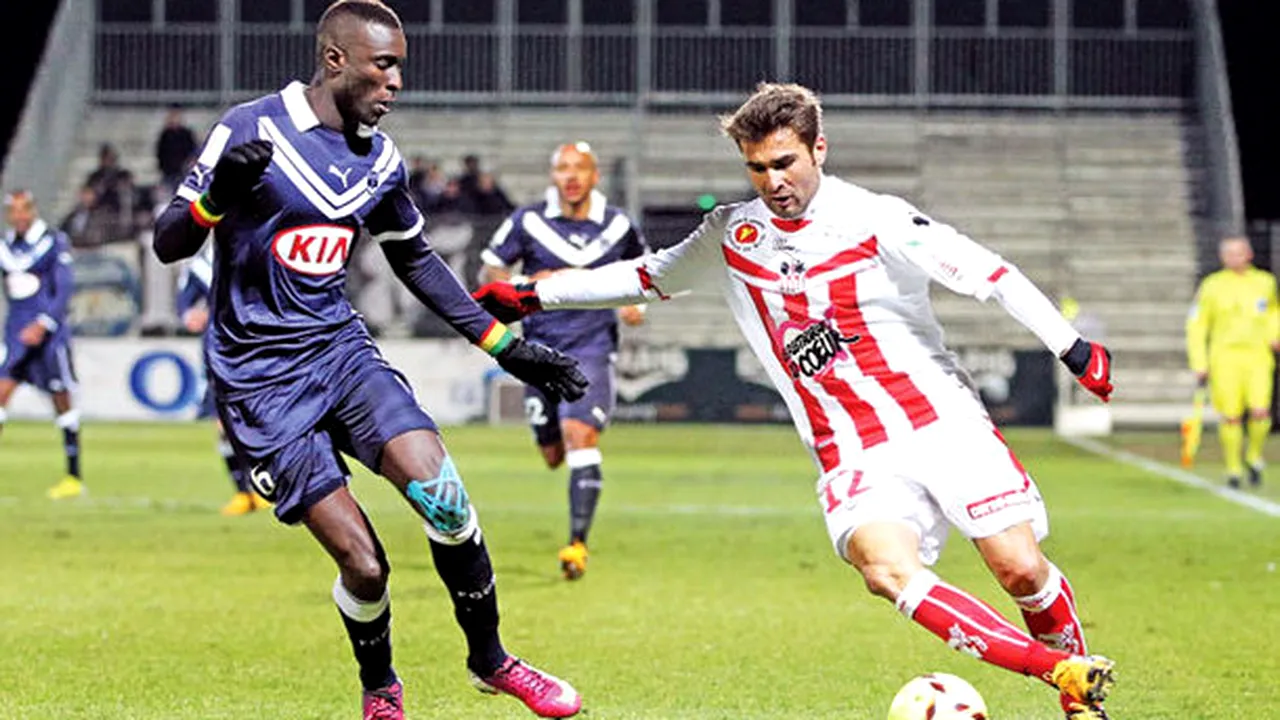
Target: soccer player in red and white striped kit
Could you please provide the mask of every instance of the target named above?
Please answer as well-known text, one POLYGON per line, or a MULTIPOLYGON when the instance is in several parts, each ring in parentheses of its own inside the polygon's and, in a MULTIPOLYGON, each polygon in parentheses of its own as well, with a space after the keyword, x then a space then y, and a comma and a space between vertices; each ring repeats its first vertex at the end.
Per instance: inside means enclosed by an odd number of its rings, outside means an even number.
POLYGON ((891 601, 906 616, 959 650, 1006 669, 1039 678, 1059 691, 1061 707, 1070 720, 1106 719, 1102 703, 1113 681, 1111 660, 1088 655, 1071 585, 1039 548, 1049 526, 1040 492, 991 421, 967 374, 947 347, 928 298, 931 282, 983 301, 993 298, 1058 356, 1086 388, 1105 401, 1112 392, 1109 351, 1080 337, 1046 297, 1014 265, 901 199, 875 193, 822 172, 827 151, 819 99, 798 85, 763 84, 736 112, 722 119, 722 129, 737 145, 758 198, 717 208, 680 244, 645 257, 521 284, 492 283, 475 294, 496 317, 512 320, 543 309, 619 306, 669 298, 692 289, 701 275, 715 275, 743 333, 784 399, 820 473, 815 489, 836 553, 860 571, 870 591, 891 601), (973 542, 995 577, 1022 610, 1026 632, 969 592, 946 583, 931 571, 952 525, 973 542))

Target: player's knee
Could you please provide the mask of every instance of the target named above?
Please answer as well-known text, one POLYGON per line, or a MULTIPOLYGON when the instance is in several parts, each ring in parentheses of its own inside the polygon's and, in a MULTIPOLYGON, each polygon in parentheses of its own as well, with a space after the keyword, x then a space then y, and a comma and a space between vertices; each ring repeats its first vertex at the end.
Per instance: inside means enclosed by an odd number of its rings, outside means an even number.
POLYGON ((567 420, 562 427, 562 432, 564 436, 564 446, 569 450, 591 449, 597 447, 599 443, 599 431, 589 424, 573 420, 567 420))
POLYGON ((461 479, 450 457, 445 455, 436 477, 428 480, 412 480, 406 485, 405 494, 424 518, 427 535, 434 541, 446 544, 459 544, 472 537, 477 527, 475 513, 461 479))
POLYGON ((991 570, 997 581, 1007 592, 1016 597, 1023 597, 1036 594, 1042 589, 1049 573, 1048 562, 1039 552, 1029 552, 1009 555, 990 561, 991 570))
POLYGON ((561 466, 565 459, 565 448, 563 443, 548 445, 541 445, 540 450, 547 466, 551 469, 555 469, 561 466))
POLYGON ((343 584, 356 597, 363 600, 374 600, 381 597, 385 591, 390 571, 389 564, 382 560, 374 548, 365 548, 358 550, 353 549, 343 553, 338 559, 343 584))
POLYGON ((1263 408, 1256 408, 1249 411, 1250 420, 1266 420, 1270 419, 1270 413, 1269 409, 1263 408))
POLYGON ((857 567, 862 575, 868 589, 872 594, 895 602, 898 597, 918 568, 913 565, 888 561, 868 561, 857 567))

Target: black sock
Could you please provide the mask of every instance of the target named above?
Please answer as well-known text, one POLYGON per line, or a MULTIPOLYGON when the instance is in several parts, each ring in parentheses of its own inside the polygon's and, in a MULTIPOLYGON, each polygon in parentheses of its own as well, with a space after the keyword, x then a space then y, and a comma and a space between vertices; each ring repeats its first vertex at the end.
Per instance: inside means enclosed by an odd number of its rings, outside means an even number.
POLYGON ((80 479, 80 466, 78 432, 78 428, 63 428, 63 438, 67 469, 67 474, 77 479, 80 479))
POLYGON ((507 657, 498 635, 499 618, 494 577, 487 549, 477 527, 473 536, 460 544, 450 545, 430 540, 429 544, 436 569, 449 592, 455 608, 455 616, 466 637, 468 648, 467 667, 483 678, 491 675, 507 657))
POLYGON ((219 435, 219 451, 223 458, 230 476, 237 492, 251 492, 247 469, 236 454, 233 447, 221 429, 219 435))
POLYGON ((362 685, 365 690, 376 690, 390 685, 397 680, 392 664, 392 656, 390 627, 391 615, 389 601, 369 602, 358 600, 343 587, 340 578, 334 588, 334 596, 339 608, 339 612, 352 644, 353 652, 360 668, 359 672, 362 685), (385 602, 385 606, 372 620, 364 621, 351 616, 366 617, 376 611, 385 602))
POLYGON ((602 472, 599 464, 571 468, 569 483, 569 495, 571 515, 571 525, 570 542, 582 541, 585 545, 602 488, 602 472))

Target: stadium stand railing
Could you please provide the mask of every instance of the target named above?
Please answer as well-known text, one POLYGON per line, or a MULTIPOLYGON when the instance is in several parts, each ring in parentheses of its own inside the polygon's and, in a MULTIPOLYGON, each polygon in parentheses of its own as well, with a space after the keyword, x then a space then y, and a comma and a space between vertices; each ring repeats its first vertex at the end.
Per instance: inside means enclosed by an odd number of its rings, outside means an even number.
MULTIPOLYGON (((713 112, 734 103, 760 78, 797 80, 815 86, 824 96, 833 148, 830 169, 868 187, 905 196, 955 224, 1019 264, 1054 297, 1078 300, 1085 320, 1104 328, 1118 355, 1119 409, 1142 406, 1134 416, 1164 423, 1176 416, 1190 379, 1182 369, 1181 322, 1194 280, 1198 202, 1222 194, 1206 187, 1238 172, 1221 150, 1227 127, 1207 127, 1207 35, 1188 21, 1147 28, 1126 12, 1123 27, 1108 30, 1071 27, 1066 0, 1049 0, 1055 10, 1044 28, 935 27, 926 20, 899 27, 800 28, 776 12, 774 28, 717 27, 711 31, 655 25, 650 2, 637 2, 636 23, 615 26, 556 26, 515 24, 511 0, 498 0, 498 22, 488 25, 410 24, 409 87, 401 109, 386 121, 407 156, 479 153, 517 203, 534 200, 545 184, 546 149, 567 137, 590 139, 611 170, 614 200, 646 218, 646 231, 661 244, 677 240, 689 226, 698 194, 733 200, 750 192, 730 145, 717 137, 713 112), (646 210, 685 206, 689 215, 670 218, 646 210)), ((99 142, 113 142, 142 185, 154 177, 150 153, 163 103, 185 102, 192 127, 206 129, 225 103, 278 88, 289 77, 305 77, 314 54, 310 23, 251 24, 231 22, 224 14, 211 23, 99 23, 92 30, 95 62, 92 117, 62 175, 64 190, 55 206, 64 209, 99 142)), ((968 347, 1026 348, 1036 341, 996 310, 939 294, 937 307, 953 343, 968 347)), ((741 344, 728 316, 715 301, 690 299, 677 309, 655 311, 645 338, 723 347, 741 344)), ((929 10, 935 3, 918 0, 912 6, 929 10)))

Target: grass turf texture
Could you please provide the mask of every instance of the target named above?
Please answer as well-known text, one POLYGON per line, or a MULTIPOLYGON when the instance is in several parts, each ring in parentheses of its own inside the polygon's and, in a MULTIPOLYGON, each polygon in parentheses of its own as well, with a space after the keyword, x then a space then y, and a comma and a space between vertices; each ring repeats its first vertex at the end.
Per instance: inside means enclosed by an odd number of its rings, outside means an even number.
MULTIPOLYGON (((480 514, 497 570, 504 636, 509 649, 571 680, 584 693, 589 718, 882 718, 895 690, 914 674, 940 670, 968 678, 985 696, 995 719, 1060 719, 1051 690, 955 653, 864 591, 860 579, 831 552, 812 492, 813 470, 789 428, 618 426, 604 438, 606 484, 585 579, 573 585, 559 579, 555 554, 567 531, 565 471, 545 472, 524 428, 469 427, 445 433, 480 514)), ((209 425, 87 425, 82 436, 90 499, 51 503, 42 494, 61 475, 59 436, 49 424, 12 424, 0 438, 0 535, 4 572, 0 592, 0 718, 354 718, 359 716, 355 664, 328 592, 335 569, 303 529, 282 527, 266 515, 227 519, 215 512, 229 492, 209 425)), ((1122 680, 1110 705, 1114 718, 1262 718, 1279 713, 1280 523, 1275 519, 1066 446, 1043 432, 1010 432, 1010 441, 1043 488, 1054 525, 1046 550, 1074 581, 1093 648, 1118 660, 1122 680)), ((369 509, 391 557, 395 651, 411 718, 530 718, 514 699, 482 697, 465 684, 463 639, 430 561, 420 523, 390 488, 361 470, 352 486, 369 509)), ((938 572, 1017 617, 968 544, 953 536, 938 572)))

